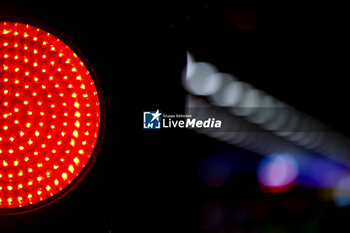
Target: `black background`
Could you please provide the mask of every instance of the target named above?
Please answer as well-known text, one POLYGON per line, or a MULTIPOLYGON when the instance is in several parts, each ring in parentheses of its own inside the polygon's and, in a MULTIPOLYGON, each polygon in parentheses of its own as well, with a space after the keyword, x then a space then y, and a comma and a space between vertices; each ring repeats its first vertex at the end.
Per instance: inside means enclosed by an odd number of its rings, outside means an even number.
POLYGON ((286 194, 270 195, 261 192, 256 181, 255 174, 235 177, 224 187, 214 190, 204 187, 198 177, 198 167, 202 159, 210 153, 222 150, 233 151, 251 159, 252 167, 260 161, 260 157, 243 150, 185 130, 168 130, 150 131, 142 129, 142 112, 159 109, 165 113, 182 113, 186 94, 181 85, 181 73, 186 61, 186 49, 191 49, 198 59, 215 64, 222 71, 228 72, 311 115, 342 132, 348 134, 348 105, 349 93, 347 83, 349 71, 348 67, 349 37, 347 32, 349 25, 348 13, 345 6, 334 3, 289 2, 274 4, 249 1, 233 1, 229 3, 218 1, 165 1, 160 3, 96 1, 1 1, 0 12, 1 16, 18 16, 36 20, 54 28, 63 34, 81 49, 94 68, 101 83, 106 103, 107 119, 105 137, 101 152, 91 172, 78 188, 65 198, 54 205, 36 212, 17 216, 0 216, 0 232, 136 232, 140 231, 159 232, 206 232, 198 225, 202 202, 206 200, 222 201, 238 215, 243 216, 252 209, 268 213, 254 220, 226 220, 227 229, 219 232, 329 232, 346 224, 347 209, 338 209, 318 196, 316 191, 296 188, 286 194), (237 30, 229 21, 229 10, 235 6, 253 8, 258 16, 255 30, 246 32, 237 30), (292 209, 294 203, 302 203, 301 207, 292 209))

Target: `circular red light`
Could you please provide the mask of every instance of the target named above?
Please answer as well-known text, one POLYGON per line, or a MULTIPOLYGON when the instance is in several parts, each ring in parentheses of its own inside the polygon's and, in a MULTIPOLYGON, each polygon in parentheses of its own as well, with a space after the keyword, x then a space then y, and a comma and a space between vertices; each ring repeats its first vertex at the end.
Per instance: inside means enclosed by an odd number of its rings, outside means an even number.
POLYGON ((76 180, 93 156, 100 130, 101 113, 100 108, 100 99, 92 76, 84 63, 74 51, 64 42, 52 34, 40 28, 26 24, 14 22, 0 22, 0 166, 0 209, 19 208, 32 206, 54 198, 69 185, 76 180))

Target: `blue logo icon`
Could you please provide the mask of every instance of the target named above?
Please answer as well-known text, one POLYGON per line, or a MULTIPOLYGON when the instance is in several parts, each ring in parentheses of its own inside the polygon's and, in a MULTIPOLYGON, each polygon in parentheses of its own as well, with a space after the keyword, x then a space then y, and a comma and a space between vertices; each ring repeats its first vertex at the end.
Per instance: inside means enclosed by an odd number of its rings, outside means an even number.
POLYGON ((161 114, 158 109, 157 111, 147 111, 143 112, 143 128, 146 129, 160 129, 161 127, 161 114))

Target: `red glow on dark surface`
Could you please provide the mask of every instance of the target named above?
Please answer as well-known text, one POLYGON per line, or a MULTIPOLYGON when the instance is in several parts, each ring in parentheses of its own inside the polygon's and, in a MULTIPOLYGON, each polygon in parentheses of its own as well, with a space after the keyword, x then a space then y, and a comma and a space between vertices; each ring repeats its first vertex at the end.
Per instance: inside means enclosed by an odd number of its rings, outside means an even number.
POLYGON ((83 62, 69 46, 53 35, 41 29, 26 24, 11 22, 0 22, 0 107, 1 111, 0 120, 0 208, 8 208, 21 207, 40 202, 58 193, 73 181, 78 176, 89 160, 95 147, 100 127, 100 103, 95 84, 88 70, 83 62))
POLYGON ((256 28, 257 20, 256 12, 253 9, 245 7, 233 7, 230 11, 230 18, 231 22, 238 30, 245 31, 252 31, 256 28))

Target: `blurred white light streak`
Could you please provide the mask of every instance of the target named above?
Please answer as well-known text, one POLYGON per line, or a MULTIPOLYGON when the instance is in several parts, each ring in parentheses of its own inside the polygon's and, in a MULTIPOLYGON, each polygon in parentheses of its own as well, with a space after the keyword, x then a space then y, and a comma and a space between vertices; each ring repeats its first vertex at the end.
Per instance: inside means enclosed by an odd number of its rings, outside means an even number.
POLYGON ((218 74, 215 67, 208 63, 200 62, 195 62, 190 54, 187 55, 188 62, 183 77, 183 85, 187 90, 193 94, 200 95, 210 95, 216 92, 221 85, 221 78, 218 74))
POLYGON ((243 94, 238 105, 238 107, 233 109, 234 113, 234 114, 244 116, 249 116, 255 113, 260 106, 261 94, 262 96, 261 91, 260 91, 256 89, 250 88, 247 85, 246 91, 243 90, 243 94))
MULTIPOLYGON (((190 109, 192 104, 212 106, 207 109, 212 109, 213 105, 219 107, 221 117, 225 115, 224 124, 230 123, 231 131, 227 130, 220 132, 205 132, 210 136, 226 142, 234 144, 252 150, 267 153, 276 152, 285 152, 286 148, 290 148, 291 143, 316 152, 341 162, 345 161, 350 163, 350 140, 341 134, 334 131, 316 119, 301 112, 262 91, 255 88, 247 83, 240 81, 232 75, 220 72, 211 64, 203 62, 196 62, 192 55, 188 51, 187 56, 187 65, 183 73, 183 86, 189 93, 193 95, 206 97, 208 101, 201 99, 196 99, 192 95, 187 99, 187 103, 186 110, 190 109), (260 135, 251 133, 259 131, 260 135), (256 130, 251 130, 250 127, 256 127, 256 130), (266 131, 262 137, 262 130, 266 131)), ((207 110, 202 109, 200 114, 208 114, 207 110)), ((199 114, 197 107, 195 114, 199 114)))
POLYGON ((261 92, 261 97, 260 105, 257 109, 257 110, 253 115, 249 116, 248 117, 249 120, 254 123, 259 124, 263 124, 270 120, 273 117, 276 110, 276 100, 270 96, 265 93, 261 92))
POLYGON ((192 117, 199 119, 205 119, 209 117, 214 117, 223 121, 223 128, 219 130, 208 130, 194 129, 195 131, 217 139, 221 141, 241 147, 253 152, 264 155, 268 155, 274 153, 282 153, 282 152, 299 155, 306 154, 304 150, 296 145, 268 131, 262 130, 258 125, 251 123, 243 118, 242 117, 233 115, 219 107, 212 105, 203 99, 192 95, 187 95, 186 102, 186 114, 192 115, 192 117))

